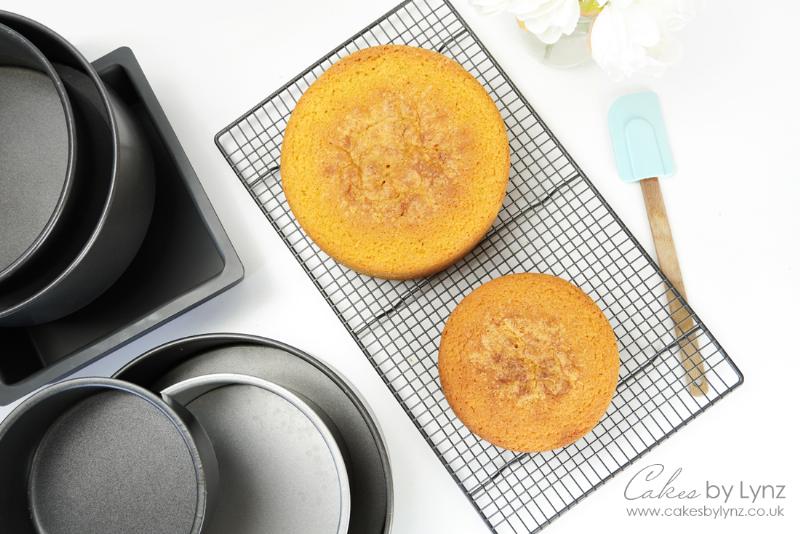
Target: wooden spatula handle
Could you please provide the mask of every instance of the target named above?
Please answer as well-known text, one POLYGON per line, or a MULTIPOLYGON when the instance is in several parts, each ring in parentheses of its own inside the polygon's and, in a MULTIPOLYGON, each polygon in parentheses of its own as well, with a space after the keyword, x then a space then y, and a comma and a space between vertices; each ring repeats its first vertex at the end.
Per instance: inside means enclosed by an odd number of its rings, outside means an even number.
MULTIPOLYGON (((686 298, 686 294, 679 263, 673 240, 665 206, 659 183, 658 178, 648 178, 639 181, 643 195, 660 268, 676 289, 686 298)), ((708 389, 703 360, 696 335, 691 333, 680 345, 682 364, 686 372, 686 378, 690 393, 695 396, 705 395, 708 389)), ((687 310, 668 289, 667 296, 676 337, 679 337, 694 327, 693 319, 687 310)))

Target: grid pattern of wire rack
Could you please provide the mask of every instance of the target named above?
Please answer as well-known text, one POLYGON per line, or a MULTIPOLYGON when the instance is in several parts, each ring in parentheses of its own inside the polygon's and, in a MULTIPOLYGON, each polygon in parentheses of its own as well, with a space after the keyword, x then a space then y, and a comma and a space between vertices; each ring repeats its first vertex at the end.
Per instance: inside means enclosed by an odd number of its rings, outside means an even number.
POLYGON ((681 298, 447 0, 408 0, 359 32, 220 132, 215 141, 229 164, 449 472, 493 532, 536 532, 741 383, 742 375, 713 336, 681 298), (508 193, 497 221, 484 240, 465 258, 443 272, 422 280, 390 281, 363 276, 336 263, 310 240, 292 215, 282 191, 279 171, 280 149, 288 117, 302 93, 333 62, 359 49, 389 42, 434 49, 455 59, 479 80, 494 99, 506 123, 510 139, 512 169, 508 193), (617 335, 621 358, 619 386, 606 415, 591 433, 570 446, 547 453, 518 454, 493 446, 466 430, 449 407, 440 388, 437 366, 438 339, 449 313, 466 294, 486 281, 511 272, 547 272, 573 281, 601 306, 617 335), (708 384, 708 393, 697 397, 688 393, 680 350, 695 351, 693 357, 702 359, 708 384), (687 332, 672 326, 669 299, 677 299, 694 320, 687 332))

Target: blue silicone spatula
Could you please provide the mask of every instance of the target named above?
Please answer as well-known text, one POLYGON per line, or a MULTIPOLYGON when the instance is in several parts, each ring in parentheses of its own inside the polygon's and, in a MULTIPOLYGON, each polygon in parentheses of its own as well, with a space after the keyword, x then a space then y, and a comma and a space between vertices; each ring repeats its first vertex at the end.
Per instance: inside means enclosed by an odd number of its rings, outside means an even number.
MULTIPOLYGON (((639 182, 642 191, 659 264, 661 269, 677 291, 686 297, 681 271, 658 178, 674 174, 674 164, 657 95, 650 91, 630 94, 618 98, 611 106, 608 118, 610 132, 618 171, 624 182, 639 182)), ((668 288, 667 297, 676 337, 681 353, 681 361, 690 393, 695 396, 704 396, 708 390, 703 360, 697 337, 693 331, 695 325, 692 316, 668 288)))

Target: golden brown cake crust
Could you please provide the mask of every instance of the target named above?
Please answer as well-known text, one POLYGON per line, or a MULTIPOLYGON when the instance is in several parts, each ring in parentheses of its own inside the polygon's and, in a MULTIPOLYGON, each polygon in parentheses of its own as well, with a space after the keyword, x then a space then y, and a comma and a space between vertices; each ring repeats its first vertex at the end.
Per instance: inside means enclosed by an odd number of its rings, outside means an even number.
POLYGON ((550 450, 574 442, 593 428, 606 411, 617 385, 619 368, 619 355, 613 330, 598 306, 577 287, 552 275, 526 273, 503 276, 486 283, 464 298, 450 315, 441 338, 439 353, 439 372, 444 393, 455 413, 470 430, 490 442, 510 450, 530 452, 550 450))
POLYGON ((297 220, 318 246, 338 261, 362 273, 385 278, 404 279, 424 276, 445 268, 471 250, 487 232, 500 209, 505 194, 509 172, 509 149, 504 123, 494 103, 478 81, 454 61, 436 52, 407 46, 391 45, 363 49, 335 63, 305 92, 292 113, 286 129, 281 158, 281 179, 286 198, 297 220))

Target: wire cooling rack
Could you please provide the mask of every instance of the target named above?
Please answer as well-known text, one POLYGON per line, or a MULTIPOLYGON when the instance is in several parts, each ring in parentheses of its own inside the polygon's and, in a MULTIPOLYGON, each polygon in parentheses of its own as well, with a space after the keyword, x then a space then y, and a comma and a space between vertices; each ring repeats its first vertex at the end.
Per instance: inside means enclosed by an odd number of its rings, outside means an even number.
POLYGON ((741 383, 742 374, 699 319, 674 292, 671 285, 447 0, 410 0, 403 3, 335 49, 219 133, 215 141, 232 168, 446 468, 493 532, 536 532, 741 383), (309 239, 292 215, 281 188, 279 168, 280 150, 288 117, 301 94, 333 62, 363 47, 396 42, 436 50, 455 59, 475 76, 492 95, 506 123, 511 145, 511 180, 504 206, 489 234, 467 257, 442 273, 416 281, 387 281, 360 275, 336 263, 309 239), (453 414, 441 391, 437 367, 437 351, 441 330, 452 309, 466 294, 486 281, 511 272, 547 272, 571 280, 600 305, 615 330, 621 354, 620 382, 607 414, 591 433, 570 446, 547 453, 518 454, 491 445, 468 431, 453 414), (705 397, 688 394, 679 345, 703 359, 709 388, 705 397), (670 318, 668 298, 676 298, 694 320, 693 327, 676 335, 670 318))

